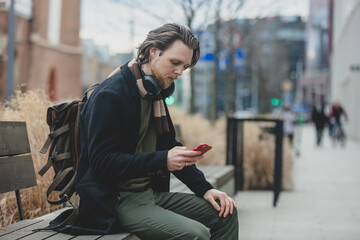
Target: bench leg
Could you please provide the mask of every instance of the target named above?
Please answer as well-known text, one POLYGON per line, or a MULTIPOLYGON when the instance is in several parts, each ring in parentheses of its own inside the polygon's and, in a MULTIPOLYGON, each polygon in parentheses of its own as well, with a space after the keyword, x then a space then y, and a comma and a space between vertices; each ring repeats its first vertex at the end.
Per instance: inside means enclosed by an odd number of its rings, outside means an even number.
POLYGON ((24 215, 22 203, 20 194, 19 190, 15 190, 17 202, 20 216, 21 221, 22 220, 24 220, 24 215))

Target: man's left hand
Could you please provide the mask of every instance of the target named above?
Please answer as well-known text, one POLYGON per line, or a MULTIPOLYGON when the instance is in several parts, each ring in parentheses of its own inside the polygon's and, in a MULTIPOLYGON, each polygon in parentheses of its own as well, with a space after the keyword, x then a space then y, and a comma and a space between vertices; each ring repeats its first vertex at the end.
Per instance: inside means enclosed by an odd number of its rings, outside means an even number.
POLYGON ((229 213, 232 214, 235 206, 236 209, 237 207, 235 201, 224 192, 219 191, 215 189, 209 189, 204 195, 204 199, 211 203, 214 208, 218 211, 219 211, 219 217, 223 216, 225 218, 229 213), (217 200, 221 201, 220 202, 220 207, 216 201, 217 200))

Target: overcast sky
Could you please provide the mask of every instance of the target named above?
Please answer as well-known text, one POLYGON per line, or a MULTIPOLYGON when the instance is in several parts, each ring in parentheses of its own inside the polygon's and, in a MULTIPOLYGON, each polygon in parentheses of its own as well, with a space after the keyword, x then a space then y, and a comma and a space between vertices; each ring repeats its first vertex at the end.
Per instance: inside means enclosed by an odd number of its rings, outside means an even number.
MULTIPOLYGON (((175 22, 181 24, 185 24, 182 11, 172 0, 143 0, 145 6, 143 10, 135 8, 123 3, 130 1, 120 0, 81 0, 81 37, 86 39, 90 38, 94 40, 95 44, 109 46, 111 53, 122 52, 130 52, 145 38, 148 31, 162 25, 167 22, 175 22), (131 30, 134 34, 132 39, 131 30)), ((301 16, 306 17, 308 14, 308 0, 247 0, 239 13, 238 18, 251 18, 280 15, 285 16, 301 16)), ((200 13, 197 18, 200 19, 204 14, 200 13)))

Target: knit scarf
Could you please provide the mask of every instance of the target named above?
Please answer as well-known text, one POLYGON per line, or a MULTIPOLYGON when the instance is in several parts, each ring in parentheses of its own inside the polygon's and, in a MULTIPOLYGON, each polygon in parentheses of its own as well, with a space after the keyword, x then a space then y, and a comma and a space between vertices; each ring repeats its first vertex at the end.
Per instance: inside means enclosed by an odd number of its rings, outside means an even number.
MULTIPOLYGON (((151 99, 153 102, 153 114, 155 121, 156 131, 158 136, 162 135, 163 133, 167 133, 169 132, 169 128, 165 109, 164 103, 161 96, 161 93, 155 96, 150 96, 144 87, 142 77, 138 64, 134 58, 133 60, 128 63, 128 66, 132 73, 136 81, 137 86, 140 94, 142 97, 151 99)), ((124 65, 118 68, 109 75, 109 77, 115 74, 121 70, 124 66, 124 65)))

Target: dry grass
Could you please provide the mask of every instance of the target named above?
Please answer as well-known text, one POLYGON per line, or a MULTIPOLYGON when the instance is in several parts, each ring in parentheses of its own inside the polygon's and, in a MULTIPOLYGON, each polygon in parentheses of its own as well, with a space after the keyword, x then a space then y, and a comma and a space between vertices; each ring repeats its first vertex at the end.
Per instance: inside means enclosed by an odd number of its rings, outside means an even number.
MULTIPOLYGON (((43 92, 37 91, 29 91, 23 94, 19 92, 15 96, 10 103, 11 108, 6 108, 0 104, 0 121, 26 121, 28 134, 35 171, 37 173, 47 161, 47 155, 40 154, 39 151, 46 139, 49 131, 45 118, 47 108, 52 104, 43 92)), ((200 115, 194 115, 190 116, 172 106, 170 110, 174 124, 179 124, 181 127, 182 137, 188 148, 192 148, 201 143, 206 143, 212 145, 213 149, 206 154, 206 158, 199 163, 205 165, 225 165, 226 151, 226 119, 224 118, 218 120, 213 127, 205 118, 200 115)), ((273 166, 273 156, 274 146, 272 136, 268 136, 262 140, 259 140, 260 128, 255 124, 250 124, 245 126, 245 157, 244 161, 245 177, 245 188, 250 189, 267 189, 272 186, 273 166)), ((43 178, 36 174, 38 186, 22 190, 21 191, 22 200, 25 214, 25 218, 34 218, 53 211, 59 207, 48 204, 46 197, 46 191, 53 179, 53 173, 50 171, 43 178)), ((0 194, 0 228, 15 222, 19 221, 19 216, 14 192, 0 194)), ((287 141, 284 146, 283 181, 284 189, 290 189, 292 185, 291 171, 293 158, 287 141)))
MULTIPOLYGON (((267 123, 246 123, 244 126, 244 132, 245 130, 244 139, 244 189, 273 189, 274 160, 275 146, 275 135, 264 132, 259 128, 267 123)), ((283 161, 282 186, 284 190, 291 190, 293 185, 292 178, 293 153, 287 138, 284 138, 283 147, 283 161)))

